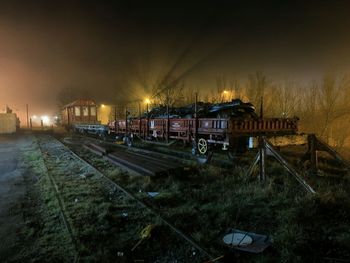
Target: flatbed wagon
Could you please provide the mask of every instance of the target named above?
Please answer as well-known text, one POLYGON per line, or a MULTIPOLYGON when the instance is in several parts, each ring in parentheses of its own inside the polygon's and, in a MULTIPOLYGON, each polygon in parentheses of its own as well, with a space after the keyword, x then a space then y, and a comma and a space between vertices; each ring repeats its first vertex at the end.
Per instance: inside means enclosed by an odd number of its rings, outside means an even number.
MULTIPOLYGON (((131 146, 135 137, 149 142, 168 143, 179 141, 186 145, 192 145, 192 153, 209 160, 214 149, 220 149, 228 152, 231 157, 246 151, 248 147, 249 138, 261 135, 279 135, 296 134, 298 126, 298 118, 264 118, 256 116, 254 107, 248 103, 245 104, 240 101, 232 103, 232 111, 223 118, 221 114, 217 114, 216 117, 199 117, 196 109, 185 117, 165 115, 161 117, 155 117, 147 112, 147 114, 142 116, 140 111, 139 117, 129 117, 126 112, 125 118, 110 121, 106 126, 99 123, 97 116, 97 106, 92 100, 78 100, 65 106, 63 110, 63 124, 77 132, 97 135, 102 137, 108 134, 113 137, 123 139, 126 144, 131 146), (239 110, 243 110, 243 114, 235 114, 236 106, 239 110)), ((225 108, 227 113, 227 104, 224 104, 225 108)), ((198 108, 196 103, 194 109, 198 108)))
POLYGON ((137 137, 143 140, 166 142, 173 140, 177 140, 181 141, 185 144, 193 144, 193 153, 205 156, 209 154, 212 149, 221 147, 222 150, 227 150, 231 152, 243 152, 247 146, 249 137, 261 135, 277 135, 296 134, 298 125, 298 118, 259 118, 255 119, 213 118, 201 118, 179 119, 155 118, 151 119, 143 118, 137 119, 129 119, 113 121, 109 123, 109 133, 125 138, 126 144, 131 145, 134 138, 137 137))

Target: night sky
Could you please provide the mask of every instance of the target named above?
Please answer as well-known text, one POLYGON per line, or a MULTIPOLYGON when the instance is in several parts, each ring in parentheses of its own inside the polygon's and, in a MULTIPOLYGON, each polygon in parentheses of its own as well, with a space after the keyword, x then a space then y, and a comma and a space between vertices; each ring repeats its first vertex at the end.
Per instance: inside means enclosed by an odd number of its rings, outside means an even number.
POLYGON ((342 74, 348 73, 350 66, 350 1, 166 1, 12 1, 0 0, 0 110, 4 109, 6 104, 11 105, 22 117, 25 110, 25 104, 29 103, 31 114, 54 114, 57 107, 57 94, 60 89, 67 88, 78 91, 102 103, 110 103, 117 99, 122 100, 146 97, 152 83, 164 76, 177 61, 177 65, 173 73, 174 77, 182 75, 186 86, 207 90, 216 88, 216 76, 224 75, 244 81, 248 74, 261 71, 275 82, 287 78, 303 83, 319 79, 325 72, 332 70, 342 74))

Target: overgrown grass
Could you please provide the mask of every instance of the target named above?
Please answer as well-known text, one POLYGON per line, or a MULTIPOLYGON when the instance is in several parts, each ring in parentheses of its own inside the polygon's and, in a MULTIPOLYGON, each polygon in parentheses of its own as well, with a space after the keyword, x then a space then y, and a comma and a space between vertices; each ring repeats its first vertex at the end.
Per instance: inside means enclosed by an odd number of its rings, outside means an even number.
POLYGON ((33 262, 56 261, 72 261, 74 258, 74 249, 60 217, 60 211, 58 202, 55 196, 50 182, 47 176, 46 168, 36 141, 34 138, 32 144, 22 149, 20 157, 25 168, 30 175, 26 177, 36 178, 34 182, 29 180, 27 195, 23 205, 23 213, 25 220, 24 227, 20 234, 23 240, 23 249, 17 255, 16 261, 29 261, 33 262))
MULTIPOLYGON (((327 258, 348 259, 350 248, 350 234, 349 230, 350 212, 350 192, 349 181, 347 176, 333 180, 326 176, 315 178, 305 175, 308 182, 318 191, 316 195, 306 194, 303 188, 278 164, 269 159, 267 172, 268 180, 263 183, 259 182, 256 177, 246 178, 247 165, 237 166, 231 170, 210 166, 202 166, 194 172, 180 176, 172 176, 154 179, 132 176, 83 150, 76 149, 88 159, 99 167, 111 178, 134 193, 141 199, 151 205, 176 226, 215 255, 220 255, 229 249, 221 242, 223 234, 227 229, 234 228, 269 235, 273 240, 273 246, 261 255, 252 255, 240 254, 239 261, 244 262, 304 262, 311 261, 316 262, 323 261, 327 258), (156 191, 160 194, 153 198, 147 195, 147 191, 156 191)), ((150 259, 162 250, 162 246, 150 251, 147 242, 139 251, 148 254, 150 259)), ((157 230, 158 241, 168 240, 164 235, 170 230, 161 225, 157 230)), ((185 252, 187 261, 192 252, 180 247, 173 250, 179 255, 185 252)), ((135 236, 135 229, 125 229, 117 234, 129 236, 128 231, 135 236)), ((103 218, 112 207, 106 210, 98 209, 99 213, 104 212, 96 217, 103 218)), ((96 199, 93 204, 101 204, 102 200, 96 199)), ((195 257, 190 261, 181 262, 195 262, 199 259, 195 257)), ((249 160, 243 160, 242 164, 249 164, 249 160)), ((110 231, 118 231, 111 226, 110 231)), ((297 163, 294 158, 290 163, 297 163)), ((172 243, 177 238, 171 237, 172 243)))

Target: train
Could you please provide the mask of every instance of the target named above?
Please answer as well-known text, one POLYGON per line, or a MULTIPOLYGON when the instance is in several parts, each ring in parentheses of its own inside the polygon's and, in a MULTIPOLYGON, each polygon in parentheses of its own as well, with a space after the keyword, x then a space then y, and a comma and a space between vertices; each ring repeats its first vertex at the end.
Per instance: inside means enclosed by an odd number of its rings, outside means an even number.
POLYGON ((198 102, 181 108, 169 109, 165 107, 158 107, 144 113, 139 112, 139 117, 130 116, 125 110, 125 117, 112 119, 106 124, 101 124, 98 115, 98 108, 96 104, 93 100, 77 100, 63 107, 62 114, 62 124, 66 127, 76 132, 96 135, 104 138, 108 136, 121 140, 128 146, 132 146, 133 142, 136 138, 142 140, 149 142, 163 143, 168 145, 174 142, 181 142, 185 145, 192 145, 191 152, 205 162, 211 159, 212 153, 216 150, 226 151, 231 159, 247 150, 249 143, 249 138, 261 135, 269 136, 272 135, 279 135, 296 134, 298 130, 298 118, 265 118, 257 114, 254 106, 250 103, 245 103, 238 99, 229 102, 214 104, 198 102))

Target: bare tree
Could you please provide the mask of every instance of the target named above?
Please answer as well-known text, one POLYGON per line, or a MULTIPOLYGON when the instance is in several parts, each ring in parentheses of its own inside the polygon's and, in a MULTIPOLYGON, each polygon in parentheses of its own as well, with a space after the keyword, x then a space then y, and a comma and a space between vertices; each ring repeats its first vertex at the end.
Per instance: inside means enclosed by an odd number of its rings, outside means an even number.
POLYGON ((230 82, 231 100, 234 99, 239 99, 243 100, 247 98, 246 97, 244 93, 244 91, 241 85, 240 84, 239 80, 235 79, 231 79, 230 82))
POLYGON ((263 73, 258 71, 254 74, 250 74, 248 77, 248 80, 244 90, 244 93, 246 97, 256 108, 260 108, 262 102, 261 99, 263 99, 263 110, 265 115, 271 115, 271 108, 273 101, 272 97, 273 93, 272 89, 272 83, 263 73))
POLYGON ((328 137, 330 128, 334 120, 341 117, 345 113, 341 107, 342 92, 344 92, 349 84, 347 79, 345 78, 338 79, 334 74, 329 73, 324 76, 322 86, 321 84, 319 95, 319 101, 320 111, 323 116, 323 126, 321 130, 320 135, 324 137, 328 137))
POLYGON ((184 95, 183 93, 185 85, 184 81, 180 80, 176 80, 178 81, 173 81, 163 85, 155 85, 152 90, 152 97, 155 103, 162 105, 169 105, 169 107, 173 107, 178 106, 182 104, 184 100, 184 95))
POLYGON ((334 146, 341 148, 348 137, 349 132, 348 123, 350 116, 350 107, 347 102, 347 98, 346 94, 350 94, 350 85, 348 77, 340 77, 333 73, 326 73, 320 83, 315 81, 312 83, 310 88, 304 90, 302 94, 302 104, 300 108, 300 115, 302 131, 311 133, 315 133, 323 138, 327 142, 334 146))
POLYGON ((270 113, 274 116, 285 117, 295 116, 297 112, 297 109, 299 109, 301 104, 300 89, 297 88, 294 82, 288 81, 284 82, 276 85, 271 88, 270 97, 271 101, 272 101, 270 109, 270 113))
POLYGON ((187 88, 183 90, 183 104, 186 105, 194 103, 196 98, 196 94, 197 94, 199 102, 201 100, 200 93, 199 94, 198 88, 187 88))
POLYGON ((245 98, 243 89, 241 88, 239 80, 238 80, 234 78, 228 78, 226 75, 216 76, 216 91, 212 90, 211 93, 211 101, 214 102, 225 102, 230 101, 234 99, 243 99, 245 98))

